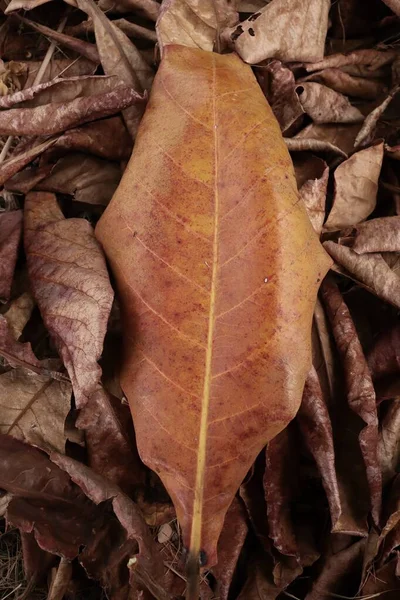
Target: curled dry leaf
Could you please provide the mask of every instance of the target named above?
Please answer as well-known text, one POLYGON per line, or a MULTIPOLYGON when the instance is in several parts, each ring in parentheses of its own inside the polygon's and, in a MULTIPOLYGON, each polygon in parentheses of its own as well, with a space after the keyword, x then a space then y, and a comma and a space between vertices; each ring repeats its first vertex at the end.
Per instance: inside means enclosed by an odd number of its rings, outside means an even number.
POLYGON ((359 433, 359 442, 365 465, 370 494, 372 516, 376 525, 379 526, 381 505, 382 481, 377 452, 378 444, 378 422, 375 391, 367 363, 350 313, 335 282, 328 277, 324 281, 321 286, 322 295, 331 325, 337 348, 343 365, 347 397, 351 409, 360 416, 366 425, 359 433))
POLYGON ((317 178, 308 180, 300 187, 299 194, 305 205, 309 217, 314 229, 318 235, 320 235, 325 217, 325 211, 326 195, 329 176, 329 168, 324 161, 320 161, 324 165, 321 175, 317 178))
POLYGON ((386 91, 388 91, 386 84, 382 81, 360 77, 355 77, 337 68, 328 68, 308 76, 303 81, 315 81, 323 84, 344 95, 361 98, 367 100, 374 100, 386 91))
POLYGON ((241 501, 235 497, 227 513, 222 531, 218 543, 218 563, 213 569, 213 574, 216 578, 219 584, 218 595, 221 600, 227 600, 230 588, 238 559, 247 535, 248 531, 246 512, 241 501))
POLYGON ((304 111, 295 90, 296 84, 294 76, 292 71, 277 60, 274 60, 257 73, 262 88, 283 132, 287 131, 293 124, 297 123, 304 113, 304 111))
POLYGON ((316 462, 320 473, 330 508, 332 526, 333 530, 342 512, 335 466, 335 455, 330 417, 327 407, 324 401, 317 373, 313 366, 306 379, 302 402, 296 418, 305 443, 316 462))
POLYGON ((0 398, 7 399, 7 403, 1 405, 1 415, 0 432, 30 443, 43 449, 56 450, 64 453, 66 439, 64 431, 64 423, 71 406, 71 398, 72 390, 69 383, 58 381, 24 371, 18 368, 0 375, 0 398))
POLYGON ((361 65, 366 68, 373 78, 376 71, 380 70, 383 66, 390 65, 395 59, 398 53, 394 50, 387 50, 383 51, 375 49, 361 49, 350 52, 333 54, 325 57, 320 61, 305 65, 307 72, 313 72, 331 68, 339 68, 351 65, 361 65))
POLYGON ((394 95, 398 92, 399 88, 398 85, 385 99, 385 100, 370 113, 369 113, 364 122, 363 126, 357 136, 355 142, 355 147, 367 144, 373 140, 374 135, 377 124, 379 120, 393 99, 394 95))
MULTIPOLYGON (((39 190, 73 195, 75 200, 92 204, 107 205, 116 189, 121 177, 121 167, 117 164, 84 154, 74 153, 60 158, 52 169, 50 174, 39 182, 34 184, 34 188, 39 190)), ((17 190, 16 177, 7 184, 8 189, 17 190)), ((31 170, 31 176, 35 178, 35 171, 31 170)), ((42 171, 46 174, 46 168, 42 171)), ((24 180, 25 187, 27 182, 24 180)))
MULTIPOLYGON (((78 7, 93 20, 97 47, 104 72, 108 75, 115 75, 126 85, 140 93, 151 88, 153 77, 153 71, 142 56, 139 51, 125 34, 116 26, 112 23, 93 0, 77 0, 78 7)), ((129 131, 132 137, 136 136, 137 128, 143 113, 144 105, 127 105, 128 110, 123 111, 123 115, 129 131)))
POLYGON ((0 213, 0 300, 5 301, 9 299, 14 273, 22 231, 22 210, 18 210, 2 213, 0 213))
MULTIPOLYGON (((47 82, 62 76, 71 77, 90 75, 94 74, 98 65, 82 57, 78 57, 80 58, 71 62, 71 59, 63 58, 53 58, 50 63, 46 68, 42 79, 42 83, 47 82)), ((42 61, 27 61, 22 63, 26 69, 27 77, 21 83, 21 88, 29 88, 33 86, 38 72, 42 65, 42 61)))
POLYGON ((200 549, 208 566, 216 564, 216 545, 226 512, 239 485, 261 448, 290 421, 297 409, 310 359, 310 326, 318 282, 329 266, 298 197, 292 169, 278 126, 250 70, 234 55, 220 55, 178 46, 167 46, 153 87, 148 112, 144 115, 135 151, 111 204, 99 222, 95 232, 107 252, 122 298, 126 352, 121 381, 132 410, 140 455, 160 476, 175 504, 185 546, 190 546, 192 559, 197 565, 200 549), (288 366, 287 360, 294 334, 305 350, 288 366), (294 233, 287 245, 282 243, 288 228, 294 233), (236 436, 240 436, 239 451, 236 436))
POLYGON ((69 374, 73 386, 77 407, 83 406, 96 388, 102 371, 97 362, 102 352, 103 342, 113 297, 113 293, 109 280, 105 261, 90 224, 82 219, 65 219, 53 194, 31 192, 25 198, 25 248, 32 291, 40 310, 44 322, 69 374))
POLYGON ((316 123, 353 123, 362 122, 364 118, 363 114, 355 107, 350 104, 348 98, 323 85, 313 82, 305 82, 297 86, 296 90, 303 109, 312 119, 316 123))
POLYGON ((88 97, 80 97, 70 102, 56 102, 33 108, 14 108, 0 112, 0 135, 50 135, 63 132, 67 129, 80 125, 87 122, 113 115, 135 104, 143 105, 143 99, 131 88, 120 86, 111 91, 88 97))
POLYGON ((45 151, 55 144, 57 138, 52 138, 30 148, 24 152, 14 155, 8 160, 0 164, 0 184, 1 186, 22 169, 45 151))
POLYGON ((336 230, 355 225, 364 220, 372 213, 376 205, 378 184, 383 158, 383 142, 356 153, 338 167, 334 173, 335 191, 333 206, 325 224, 326 230, 336 230))
POLYGON ((106 12, 111 10, 121 13, 134 12, 150 20, 155 22, 158 17, 160 9, 159 3, 155 0, 100 0, 98 4, 102 11, 106 12))
POLYGON ((51 0, 11 0, 8 4, 4 12, 7 14, 14 11, 22 9, 28 11, 33 9, 37 7, 50 1, 51 0))
MULTIPOLYGON (((129 37, 143 39, 147 39, 156 42, 157 38, 155 31, 129 21, 126 19, 123 18, 119 19, 114 19, 113 24, 115 25, 129 37)), ((66 30, 70 35, 83 37, 94 32, 94 25, 92 20, 88 19, 77 24, 66 28, 66 30)))
POLYGON ((360 128, 361 124, 323 124, 321 125, 312 123, 300 131, 295 137, 296 140, 307 139, 315 140, 333 145, 341 155, 347 158, 346 154, 351 154, 354 150, 354 140, 360 128))
POLYGON ((325 248, 335 261, 347 271, 343 273, 349 276, 355 280, 369 291, 385 301, 394 305, 395 307, 400 308, 400 278, 390 267, 380 253, 372 253, 363 255, 359 255, 350 248, 336 243, 332 241, 328 241, 323 244, 325 248))
MULTIPOLYGON (((146 588, 150 591, 157 600, 168 600, 169 596, 164 590, 162 584, 164 571, 161 556, 152 537, 151 531, 147 527, 136 504, 117 487, 82 463, 78 462, 67 456, 56 453, 51 453, 51 460, 62 469, 68 473, 74 483, 80 487, 92 502, 98 505, 110 499, 115 515, 125 532, 128 541, 135 541, 138 545, 138 551, 134 556, 130 556, 132 567, 132 577, 139 583, 145 583, 146 588)), ((85 551, 86 559, 90 557, 90 552, 85 551)), ((125 562, 127 557, 125 552, 125 562)))
POLYGON ((162 53, 165 45, 170 44, 175 44, 212 51, 215 43, 218 44, 220 31, 226 27, 233 27, 238 21, 238 14, 229 0, 176 0, 163 0, 156 27, 158 42, 162 53))
POLYGON ((310 151, 319 153, 330 154, 336 157, 347 158, 346 153, 336 146, 329 142, 317 139, 299 136, 294 138, 284 138, 287 147, 290 152, 303 151, 310 151))
POLYGON ((389 407, 382 420, 380 428, 378 446, 378 456, 382 473, 383 485, 387 484, 396 474, 400 458, 400 398, 396 398, 390 401, 389 407))
POLYGON ((369 368, 374 379, 377 379, 383 376, 399 373, 400 369, 400 324, 383 332, 376 340, 368 356, 368 362, 369 368))
POLYGON ((400 252, 400 216, 393 216, 389 217, 384 217, 370 220, 356 226, 356 235, 352 249, 359 254, 374 252, 400 252))
POLYGON ((37 23, 18 15, 18 19, 23 23, 49 38, 57 42, 60 46, 64 46, 69 49, 77 53, 91 61, 92 63, 97 64, 100 62, 98 51, 95 45, 75 38, 50 28, 41 24, 37 23))
POLYGON ((268 58, 274 58, 284 61, 315 61, 323 58, 325 42, 328 26, 328 16, 330 5, 329 0, 273 0, 264 7, 244 21, 232 32, 232 38, 236 51, 245 62, 254 64, 268 58))

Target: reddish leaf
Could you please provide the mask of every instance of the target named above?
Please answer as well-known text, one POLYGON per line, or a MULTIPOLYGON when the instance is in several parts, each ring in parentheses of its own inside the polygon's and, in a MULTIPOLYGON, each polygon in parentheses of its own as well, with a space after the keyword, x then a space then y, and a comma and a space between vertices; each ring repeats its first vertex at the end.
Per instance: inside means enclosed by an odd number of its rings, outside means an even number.
MULTIPOLYGON (((398 555, 388 563, 370 574, 367 582, 362 589, 362 596, 368 598, 382 598, 386 600, 398 600, 400 591, 399 562, 398 555)), ((389 0, 384 1, 389 5, 389 0)), ((400 14, 400 3, 398 9, 400 14)))
POLYGON ((380 428, 378 446, 378 455, 382 472, 383 484, 386 484, 396 474, 400 458, 400 398, 396 398, 390 401, 389 407, 382 420, 380 428))
POLYGON ((131 404, 141 458, 158 473, 174 501, 186 546, 191 546, 193 564, 197 564, 200 550, 204 551, 204 561, 209 567, 216 562, 216 546, 227 508, 252 462, 267 440, 275 436, 296 413, 310 360, 310 328, 316 288, 328 265, 298 196, 290 162, 278 126, 249 68, 233 55, 219 55, 177 46, 168 46, 153 87, 150 104, 141 126, 134 154, 113 200, 97 226, 97 234, 108 255, 119 286, 125 322, 126 359, 122 368, 122 386, 131 404), (301 343, 304 352, 292 355, 293 336, 301 343), (286 231, 294 232, 289 241, 286 231))
POLYGON ((43 320, 69 373, 78 407, 83 406, 98 386, 101 370, 97 362, 102 351, 104 337, 113 296, 104 259, 89 222, 81 219, 65 219, 58 205, 54 195, 45 193, 29 193, 25 200, 25 247, 32 290, 42 315, 43 320))
POLYGON ((282 587, 277 587, 273 581, 272 576, 267 567, 268 563, 263 556, 262 559, 254 559, 250 561, 251 569, 247 580, 237 600, 275 600, 282 590, 282 587))
POLYGON ((18 250, 22 232, 22 211, 18 210, 0 214, 0 300, 5 301, 9 299, 17 258, 18 250))
POLYGON ((317 373, 313 367, 307 377, 301 406, 297 415, 297 420, 305 443, 317 463, 329 504, 332 524, 333 530, 342 512, 335 466, 335 455, 331 424, 328 410, 323 399, 317 373))
POLYGON ((50 148, 56 142, 56 138, 53 138, 41 143, 35 145, 26 151, 11 157, 11 158, 0 165, 0 185, 2 185, 12 177, 46 150, 50 148))
POLYGON ((361 417, 366 425, 359 434, 359 441, 365 464, 370 493, 372 515, 375 523, 379 526, 382 488, 382 479, 377 455, 378 435, 378 423, 375 393, 374 388, 368 367, 352 318, 337 286, 332 279, 326 278, 321 287, 322 294, 327 312, 332 328, 339 354, 343 364, 348 402, 352 410, 361 417))
POLYGON ((373 347, 368 356, 368 365, 371 373, 374 379, 387 375, 399 373, 400 369, 400 324, 383 332, 376 340, 373 347))

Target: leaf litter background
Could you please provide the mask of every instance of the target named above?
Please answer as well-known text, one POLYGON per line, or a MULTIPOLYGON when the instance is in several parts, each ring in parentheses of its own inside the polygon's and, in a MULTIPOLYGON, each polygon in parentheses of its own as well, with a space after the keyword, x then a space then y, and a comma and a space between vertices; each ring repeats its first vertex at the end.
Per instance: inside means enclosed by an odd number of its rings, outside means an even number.
POLYGON ((4 519, 0 544, 0 598, 60 598, 165 599, 185 595, 184 553, 172 504, 158 479, 139 459, 129 410, 117 380, 122 352, 118 301, 93 229, 118 184, 130 153, 164 44, 172 42, 222 52, 235 51, 250 65, 278 120, 293 160, 299 192, 314 226, 335 264, 322 284, 313 321, 313 366, 307 378, 301 407, 294 421, 261 452, 230 508, 218 546, 219 564, 201 578, 201 598, 259 599, 398 598, 400 593, 400 479, 397 473, 400 450, 400 332, 397 313, 400 306, 400 197, 399 168, 400 3, 396 0, 306 0, 239 0, 236 4, 227 0, 165 0, 161 7, 156 0, 79 0, 73 1, 13 0, 1 3, 0 128, 1 139, 0 294, 2 301, 0 320, 0 510, 4 519))

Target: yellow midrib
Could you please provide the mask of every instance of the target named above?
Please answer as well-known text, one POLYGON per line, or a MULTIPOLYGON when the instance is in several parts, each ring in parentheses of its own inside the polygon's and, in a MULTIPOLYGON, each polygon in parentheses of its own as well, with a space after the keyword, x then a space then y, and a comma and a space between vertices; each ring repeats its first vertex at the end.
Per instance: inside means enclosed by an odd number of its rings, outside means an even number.
POLYGON ((215 316, 216 282, 218 267, 218 250, 219 216, 218 179, 218 139, 216 117, 216 73, 215 56, 212 54, 213 64, 213 121, 214 143, 214 223, 213 256, 210 298, 209 319, 205 366, 204 385, 203 389, 196 472, 192 524, 190 542, 190 555, 198 558, 201 550, 202 516, 206 458, 207 432, 211 381, 212 351, 215 316))

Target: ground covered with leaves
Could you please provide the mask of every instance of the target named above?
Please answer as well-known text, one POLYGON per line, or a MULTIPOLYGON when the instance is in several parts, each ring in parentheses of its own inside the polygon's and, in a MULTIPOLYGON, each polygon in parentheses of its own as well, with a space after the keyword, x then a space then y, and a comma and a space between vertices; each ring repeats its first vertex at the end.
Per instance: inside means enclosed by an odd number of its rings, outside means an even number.
POLYGON ((218 564, 201 573, 200 598, 326 600, 333 598, 400 598, 400 479, 398 472, 400 449, 400 328, 397 315, 400 307, 400 105, 400 0, 203 0, 141 0, 51 0, 2 0, 0 38, 0 182, 2 186, 0 201, 0 516, 0 598, 98 599, 172 599, 186 595, 185 552, 174 507, 158 476, 140 461, 129 406, 119 383, 123 333, 118 295, 93 230, 118 185, 127 163, 165 45, 172 43, 223 53, 235 52, 250 65, 276 117, 292 158, 301 202, 332 261, 331 271, 321 284, 312 327, 313 366, 306 380, 301 407, 293 421, 261 452, 241 486, 227 514, 218 546, 218 564))

